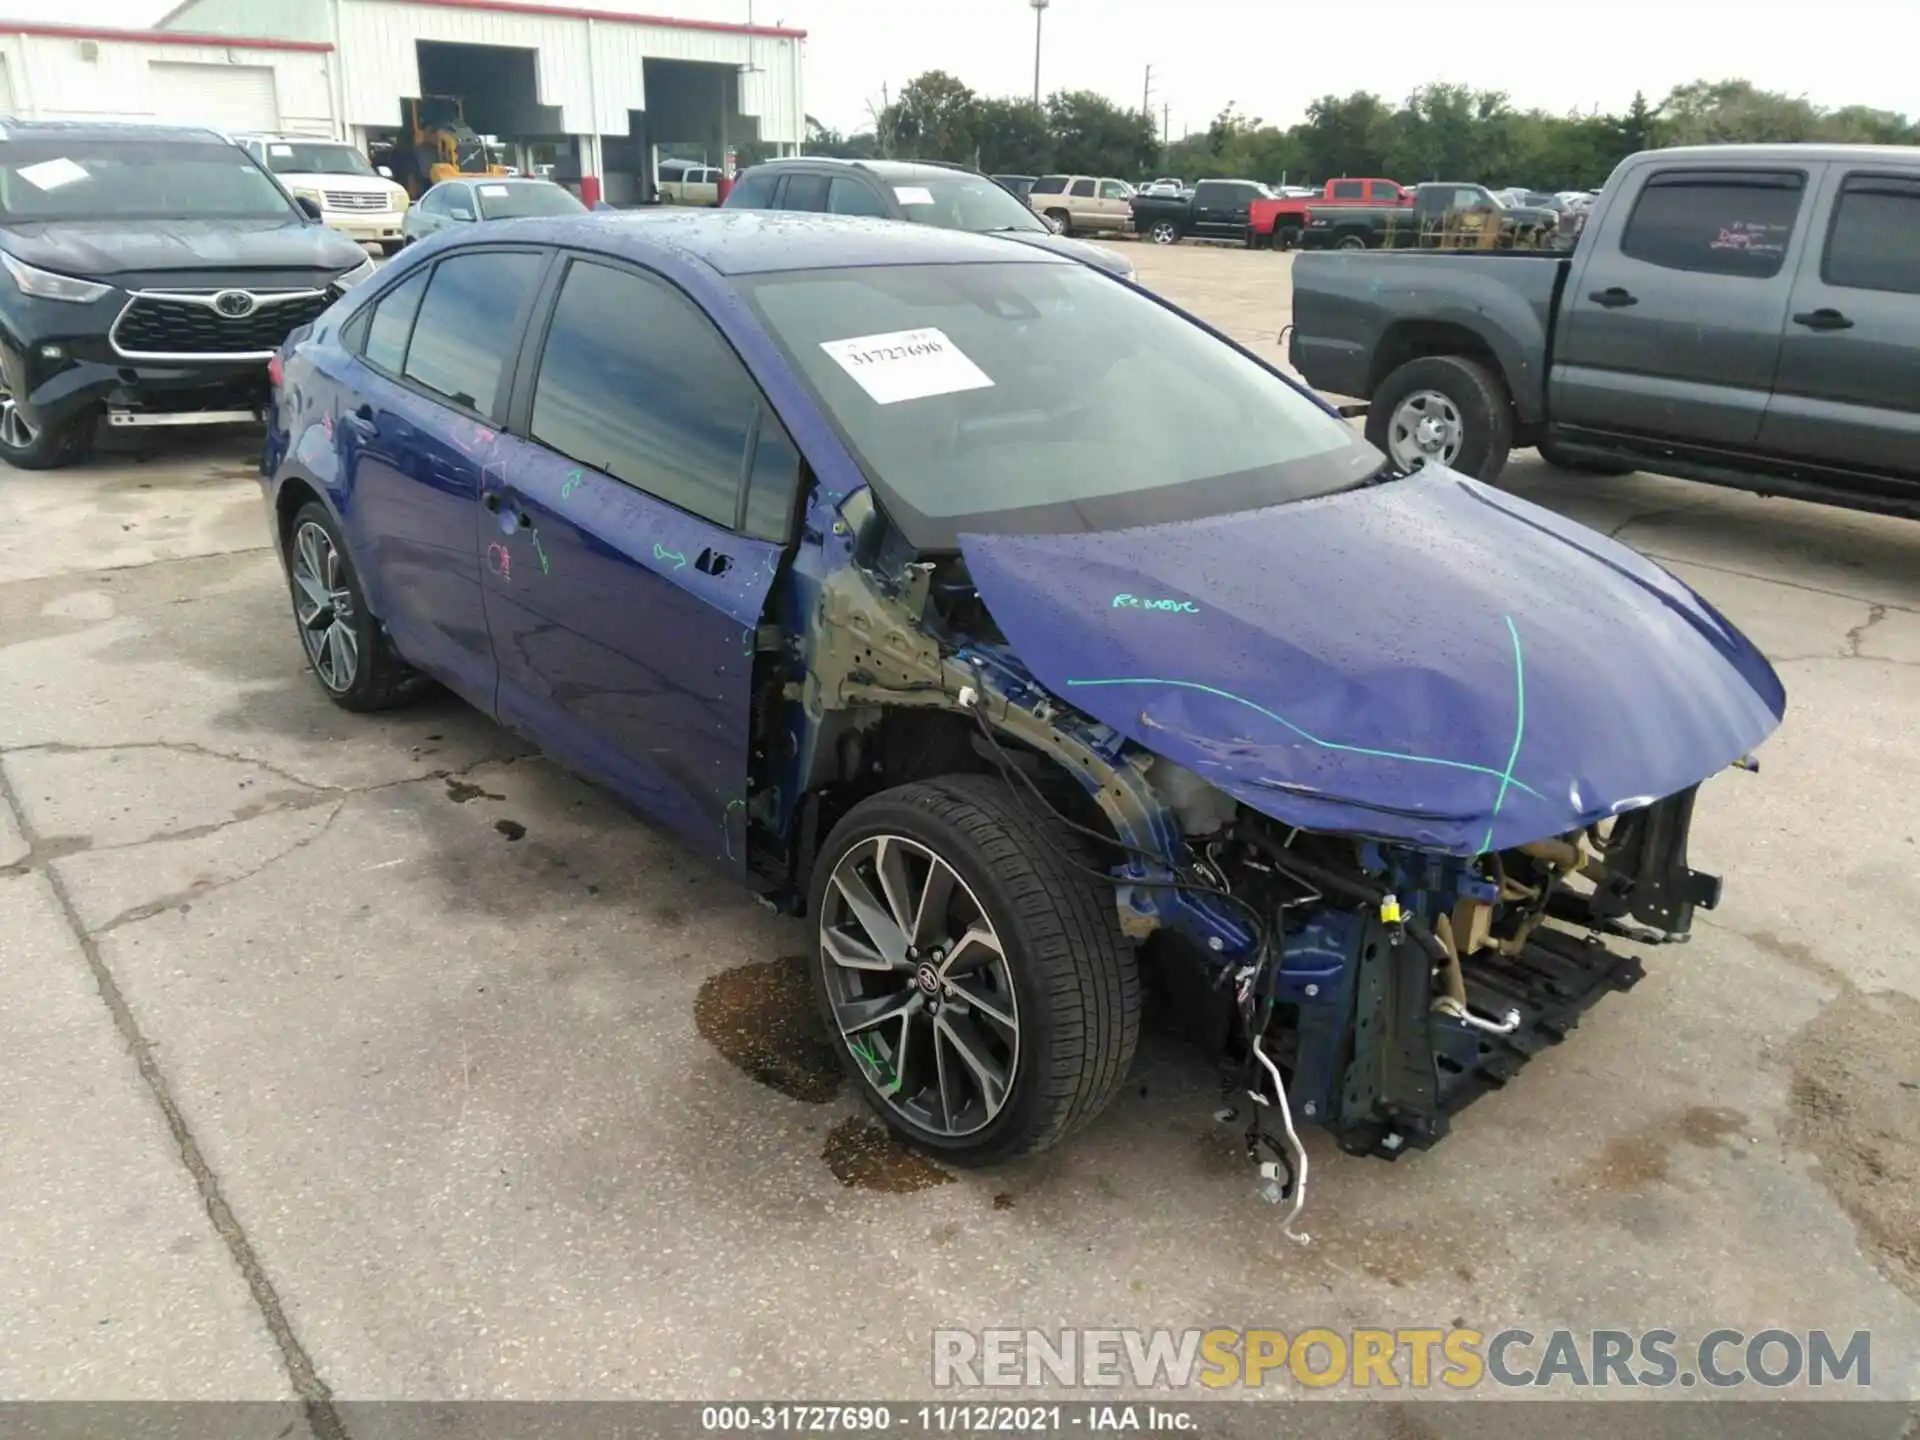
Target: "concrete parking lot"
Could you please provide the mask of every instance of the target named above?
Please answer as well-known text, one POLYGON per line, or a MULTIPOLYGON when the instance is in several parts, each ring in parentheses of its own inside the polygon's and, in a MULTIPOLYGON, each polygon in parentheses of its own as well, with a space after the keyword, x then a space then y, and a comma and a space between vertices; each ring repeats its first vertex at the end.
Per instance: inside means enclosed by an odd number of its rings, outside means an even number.
MULTIPOLYGON (((1090 1132, 1047 1156, 989 1173, 947 1172, 878 1141, 805 1026, 801 927, 772 917, 659 836, 462 705, 443 698, 373 719, 335 711, 306 674, 261 511, 251 436, 178 437, 51 476, 0 472, 0 1398, 897 1397, 926 1395, 935 1326, 1625 1328, 1872 1331, 1873 1395, 1920 1399, 1920 525, 1644 477, 1580 478, 1519 454, 1505 484, 1656 556, 1748 630, 1786 678, 1791 712, 1753 775, 1729 773, 1704 790, 1692 858, 1726 877, 1725 904, 1510 1087, 1469 1109, 1446 1144, 1392 1165, 1343 1157, 1310 1134, 1309 1247, 1287 1244, 1215 1111, 1219 1091, 1203 1058, 1149 1035, 1126 1094, 1090 1132)), ((1288 315, 1290 258, 1266 252, 1132 246, 1145 280, 1251 345, 1271 349, 1288 315)))

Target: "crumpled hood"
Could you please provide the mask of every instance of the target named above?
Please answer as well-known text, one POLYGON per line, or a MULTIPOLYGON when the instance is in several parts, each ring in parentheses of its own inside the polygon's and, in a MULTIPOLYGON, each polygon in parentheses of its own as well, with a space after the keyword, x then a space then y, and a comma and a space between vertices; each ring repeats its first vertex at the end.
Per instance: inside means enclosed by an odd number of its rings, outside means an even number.
POLYGON ((977 589, 1023 663, 1056 696, 1277 820, 1306 828, 1364 833, 1467 856, 1565 832, 1686 788, 1743 757, 1778 726, 1785 692, 1766 659, 1690 588, 1625 547, 1541 508, 1447 471, 1427 469, 1412 478, 1249 513, 1111 533, 961 537, 977 589))
POLYGON ((174 270, 293 270, 342 271, 363 262, 367 254, 354 242, 327 227, 290 217, 286 220, 64 221, 17 223, 0 228, 0 237, 9 253, 31 265, 59 273, 104 279, 123 273, 149 274, 174 270))

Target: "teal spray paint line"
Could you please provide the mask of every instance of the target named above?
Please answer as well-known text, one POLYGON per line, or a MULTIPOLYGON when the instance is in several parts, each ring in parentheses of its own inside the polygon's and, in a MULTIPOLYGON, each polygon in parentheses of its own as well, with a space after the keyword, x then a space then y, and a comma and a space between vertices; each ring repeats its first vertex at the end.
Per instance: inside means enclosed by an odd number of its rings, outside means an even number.
POLYGON ((1516 692, 1516 724, 1511 749, 1491 813, 1489 825, 1480 849, 1483 854, 1490 850, 1496 821, 1510 785, 1519 784, 1512 777, 1523 744, 1526 720, 1526 709, 1523 652, 1516 625, 1509 615, 1504 620, 1510 635, 1514 657, 1516 692))
MULTIPOLYGON (((1511 761, 1505 771, 1490 766, 1423 755, 1352 745, 1326 740, 1243 696, 1198 682, 1148 677, 1126 677, 1099 679, 1070 679, 1065 682, 1068 688, 1154 686, 1196 691, 1240 704, 1275 722, 1316 747, 1336 752, 1458 770, 1487 776, 1503 781, 1502 795, 1508 785, 1542 800, 1546 797, 1513 775, 1511 761)), ((1518 739, 1514 750, 1517 757, 1518 739)))
POLYGON ((656 543, 653 548, 653 554, 656 561, 673 560, 675 570, 684 569, 687 561, 683 553, 667 549, 663 544, 656 543))

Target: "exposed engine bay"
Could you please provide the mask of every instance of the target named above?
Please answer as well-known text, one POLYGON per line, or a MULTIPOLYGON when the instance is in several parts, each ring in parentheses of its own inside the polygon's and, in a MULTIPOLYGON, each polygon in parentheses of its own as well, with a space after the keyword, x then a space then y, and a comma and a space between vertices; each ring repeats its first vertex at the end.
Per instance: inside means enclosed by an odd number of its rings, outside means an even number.
POLYGON ((1607 947, 1606 936, 1654 945, 1686 940, 1695 909, 1718 904, 1719 880, 1688 868, 1687 841, 1698 782, 1559 832, 1487 849, 1411 844, 1404 833, 1414 806, 1341 831, 1284 821, 1288 785, 1264 779, 1265 812, 1070 703, 1031 672, 960 556, 926 560, 910 552, 862 494, 852 495, 836 516, 831 537, 847 562, 795 580, 806 608, 795 669, 767 679, 760 764, 767 781, 748 806, 759 836, 794 835, 792 845, 763 844, 755 860, 770 892, 796 893, 810 845, 848 805, 919 767, 998 770, 1040 824, 1062 824, 1098 843, 1124 935, 1135 941, 1163 1012, 1223 1062, 1228 1100, 1216 1118, 1239 1124, 1264 1198, 1289 1205, 1288 1234, 1306 1199, 1308 1164, 1298 1128, 1317 1125, 1349 1153, 1390 1158, 1435 1144, 1466 1104, 1508 1081, 1533 1053, 1560 1041, 1594 1002, 1643 978, 1640 960, 1607 947))

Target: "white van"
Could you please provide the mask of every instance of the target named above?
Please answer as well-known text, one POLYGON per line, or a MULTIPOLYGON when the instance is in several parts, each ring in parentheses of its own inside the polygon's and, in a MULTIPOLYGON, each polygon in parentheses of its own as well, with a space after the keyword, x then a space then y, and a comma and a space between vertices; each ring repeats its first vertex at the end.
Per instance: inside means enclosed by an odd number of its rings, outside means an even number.
POLYGON ((298 199, 307 197, 320 207, 324 223, 365 244, 377 244, 388 254, 403 245, 402 221, 408 205, 407 191, 396 182, 377 173, 367 157, 353 146, 337 141, 294 136, 242 135, 234 137, 298 199))

